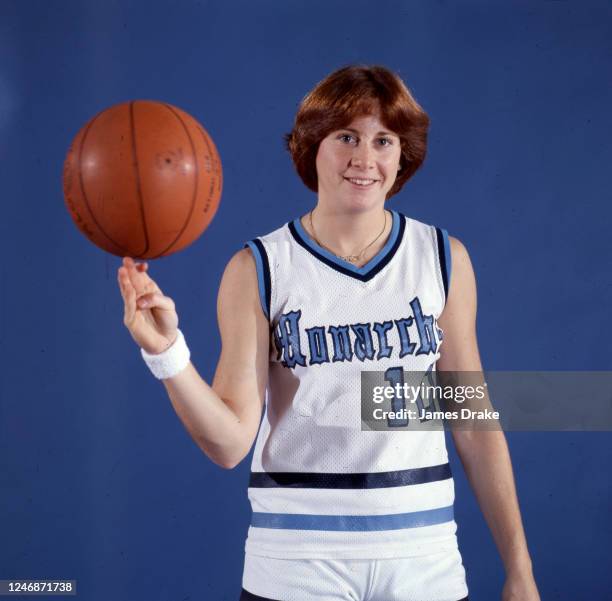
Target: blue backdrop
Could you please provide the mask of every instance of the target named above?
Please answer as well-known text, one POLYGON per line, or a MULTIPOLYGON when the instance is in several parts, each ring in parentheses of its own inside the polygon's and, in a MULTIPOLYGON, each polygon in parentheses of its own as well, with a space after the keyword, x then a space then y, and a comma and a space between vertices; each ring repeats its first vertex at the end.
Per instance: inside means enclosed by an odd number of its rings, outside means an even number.
MULTIPOLYGON (((0 171, 2 178, 2 217, 0 221, 0 578, 77 578, 80 598, 90 600, 236 600, 240 588, 244 540, 250 516, 246 492, 250 458, 230 472, 213 465, 195 446, 175 414, 161 384, 150 375, 123 323, 123 305, 115 279, 120 260, 92 246, 77 230, 64 206, 61 185, 62 162, 72 137, 91 116, 110 105, 131 99, 160 99, 179 106, 201 121, 215 140, 223 162, 225 182, 221 208, 204 237, 183 252, 151 263, 151 274, 175 301, 196 367, 210 383, 220 348, 215 306, 218 283, 227 260, 246 240, 270 231, 313 207, 314 197, 297 178, 281 141, 304 94, 330 71, 350 62, 383 63, 401 74, 431 118, 430 146, 424 166, 390 206, 422 221, 438 224, 467 244, 479 286, 479 339, 483 362, 488 369, 606 370, 612 368, 610 245, 612 136, 612 5, 595 1, 291 1, 1 1, 0 6, 0 171)), ((611 534, 610 433, 512 433, 508 435, 528 540, 543 600, 609 599, 610 575, 604 566, 611 534)), ((499 599, 504 570, 456 455, 451 451, 457 490, 456 515, 472 600, 499 599)))

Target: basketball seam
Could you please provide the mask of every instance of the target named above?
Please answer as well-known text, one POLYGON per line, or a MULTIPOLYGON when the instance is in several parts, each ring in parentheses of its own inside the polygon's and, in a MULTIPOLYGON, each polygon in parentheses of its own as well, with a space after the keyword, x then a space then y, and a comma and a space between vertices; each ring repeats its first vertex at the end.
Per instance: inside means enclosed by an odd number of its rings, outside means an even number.
POLYGON ((172 106, 165 103, 162 104, 178 119, 186 134, 190 144, 194 162, 194 173, 195 177, 194 181, 194 185, 191 202, 191 208, 185 221, 184 224, 174 240, 157 256, 161 256, 169 251, 172 247, 176 245, 185 232, 190 222, 195 210, 197 194, 199 183, 197 156, 194 142, 186 125, 178 113, 174 110, 172 106))
POLYGON ((141 254, 142 257, 149 251, 149 239, 145 212, 141 186, 141 180, 139 170, 139 166, 136 142, 135 121, 135 114, 134 109, 135 101, 130 101, 129 109, 130 123, 130 129, 132 141, 132 146, 133 162, 136 181, 136 190, 139 202, 141 218, 145 242, 145 247, 141 254))
POLYGON ((115 241, 103 228, 98 222, 88 200, 83 179, 83 175, 81 167, 83 150, 87 136, 94 123, 102 114, 102 112, 100 112, 88 123, 79 146, 77 157, 77 170, 83 201, 89 213, 91 218, 98 229, 108 240, 118 248, 127 253, 129 251, 120 244, 115 241))

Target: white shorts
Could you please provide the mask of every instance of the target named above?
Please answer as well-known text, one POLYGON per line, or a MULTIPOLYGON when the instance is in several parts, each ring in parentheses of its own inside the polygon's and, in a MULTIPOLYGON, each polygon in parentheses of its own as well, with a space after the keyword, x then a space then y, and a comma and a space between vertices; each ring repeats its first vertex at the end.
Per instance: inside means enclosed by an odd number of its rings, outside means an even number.
POLYGON ((429 555, 395 559, 341 560, 317 559, 279 559, 245 554, 242 601, 268 600, 279 601, 462 601, 467 598, 468 591, 461 556, 458 548, 429 555))

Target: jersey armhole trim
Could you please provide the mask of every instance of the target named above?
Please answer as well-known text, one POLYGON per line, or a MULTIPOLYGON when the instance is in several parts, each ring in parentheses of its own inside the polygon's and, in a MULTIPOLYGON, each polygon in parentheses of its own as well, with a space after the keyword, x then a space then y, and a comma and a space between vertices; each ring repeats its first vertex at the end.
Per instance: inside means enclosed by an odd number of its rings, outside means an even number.
POLYGON ((258 283, 258 287, 261 306, 264 314, 269 322, 270 318, 271 292, 271 280, 269 262, 263 243, 258 238, 245 243, 244 248, 250 248, 255 259, 258 283))
POLYGON ((440 270, 444 287, 445 301, 448 299, 448 295, 450 283, 451 271, 451 257, 450 244, 447 231, 445 229, 436 227, 436 231, 438 251, 438 255, 440 266, 440 270))

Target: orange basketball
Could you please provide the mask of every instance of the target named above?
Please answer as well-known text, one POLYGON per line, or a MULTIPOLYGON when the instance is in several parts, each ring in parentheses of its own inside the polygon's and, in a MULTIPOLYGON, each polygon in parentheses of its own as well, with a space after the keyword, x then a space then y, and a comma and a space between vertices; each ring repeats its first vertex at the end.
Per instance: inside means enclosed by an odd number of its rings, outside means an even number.
POLYGON ((203 127, 191 116, 177 107, 162 102, 138 100, 112 106, 96 115, 78 132, 69 149, 64 165, 63 178, 64 198, 69 211, 79 230, 95 245, 115 255, 151 259, 169 255, 183 249, 197 239, 210 223, 218 207, 222 188, 222 167, 215 145, 203 127))

